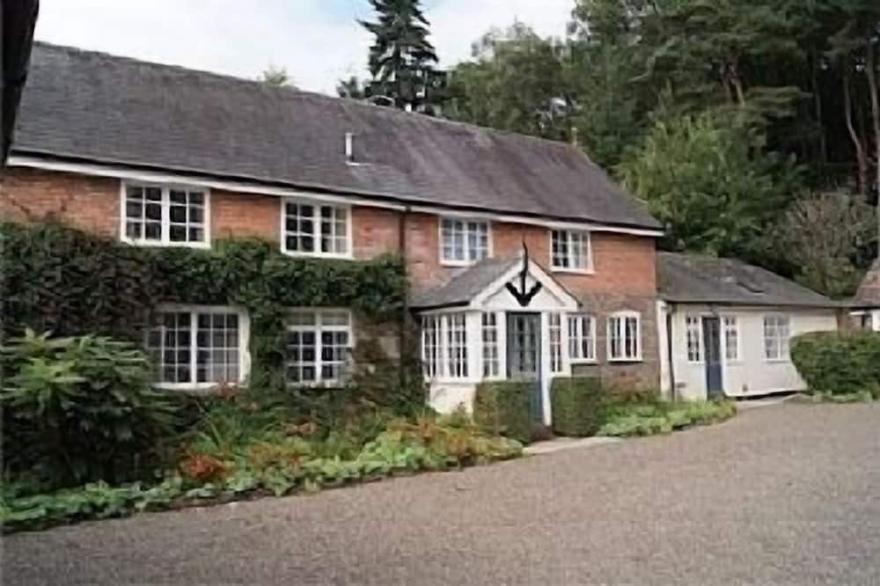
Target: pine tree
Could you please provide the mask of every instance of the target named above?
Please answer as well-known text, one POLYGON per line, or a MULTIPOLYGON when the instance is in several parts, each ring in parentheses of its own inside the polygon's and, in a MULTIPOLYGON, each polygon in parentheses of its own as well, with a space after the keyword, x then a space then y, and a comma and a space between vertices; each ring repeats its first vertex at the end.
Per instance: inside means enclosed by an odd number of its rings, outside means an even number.
POLYGON ((443 77, 433 68, 438 60, 433 45, 427 40, 429 23, 422 11, 419 0, 369 0, 377 15, 377 22, 359 21, 375 38, 369 52, 369 68, 372 78, 367 87, 367 95, 374 98, 385 97, 397 108, 427 111, 436 100, 438 81, 443 77))

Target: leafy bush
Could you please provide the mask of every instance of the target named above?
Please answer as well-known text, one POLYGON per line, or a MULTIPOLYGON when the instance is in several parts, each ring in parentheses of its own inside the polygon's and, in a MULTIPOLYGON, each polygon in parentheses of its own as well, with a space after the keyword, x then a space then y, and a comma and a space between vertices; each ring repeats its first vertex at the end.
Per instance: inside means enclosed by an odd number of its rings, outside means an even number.
POLYGON ((529 403, 530 382, 499 381, 499 382, 481 382, 477 387, 473 406, 475 422, 494 435, 503 435, 525 443, 530 441, 532 434, 532 426, 529 403))
POLYGON ((859 393, 866 390, 872 391, 880 386, 880 333, 866 331, 846 332, 817 332, 800 335, 794 338, 791 348, 791 358, 799 373, 812 391, 819 393, 850 395, 859 393))
POLYGON ((604 415, 604 422, 598 431, 599 435, 623 437, 632 436, 644 436, 669 433, 673 431, 696 425, 706 425, 726 420, 735 415, 737 410, 735 403, 728 401, 691 401, 672 403, 659 401, 643 404, 622 404, 609 408, 604 415))
POLYGON ((145 355, 130 344, 103 337, 51 338, 28 330, 24 338, 14 339, 2 349, 2 371, 4 385, 0 393, 4 427, 3 440, 4 466, 8 470, 54 486, 65 486, 95 480, 118 482, 144 476, 150 472, 158 457, 157 448, 173 431, 176 407, 168 397, 151 389, 149 384, 150 368, 145 355))
MULTIPOLYGON (((325 448, 326 439, 316 438, 316 432, 301 436, 302 424, 286 432, 266 430, 256 426, 228 440, 192 444, 180 464, 181 475, 173 475, 160 484, 147 489, 138 484, 114 487, 101 483, 45 494, 24 496, 12 486, 5 487, 0 504, 0 518, 4 531, 36 529, 63 522, 126 515, 137 511, 163 509, 266 494, 281 496, 298 490, 313 491, 359 481, 373 480, 396 474, 410 474, 422 470, 442 470, 518 457, 522 450, 521 443, 505 438, 487 436, 474 424, 459 418, 437 419, 430 415, 411 420, 399 419, 389 422, 375 438, 360 446, 348 459, 325 448), (219 452, 201 453, 200 448, 213 449, 225 445, 219 452)), ((238 429, 229 412, 230 406, 223 415, 222 430, 238 429)), ((214 422, 222 416, 210 415, 214 422)))
POLYGON ((598 430, 601 424, 601 415, 604 397, 601 382, 598 378, 576 377, 566 378, 554 378, 551 388, 551 397, 553 420, 553 432, 564 436, 585 437, 594 435, 598 430))

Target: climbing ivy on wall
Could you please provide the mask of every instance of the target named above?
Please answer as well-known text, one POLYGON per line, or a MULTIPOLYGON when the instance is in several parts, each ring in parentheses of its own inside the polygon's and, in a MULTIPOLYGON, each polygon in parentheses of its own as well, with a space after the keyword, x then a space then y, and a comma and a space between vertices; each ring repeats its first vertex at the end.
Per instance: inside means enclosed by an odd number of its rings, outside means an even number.
POLYGON ((0 295, 2 306, 2 331, 5 336, 19 336, 26 327, 59 335, 100 334, 141 342, 143 331, 155 307, 162 303, 183 303, 203 305, 232 305, 246 308, 251 317, 251 386, 277 386, 282 379, 284 316, 287 308, 322 306, 350 307, 371 320, 400 323, 406 290, 406 279, 402 261, 397 256, 384 256, 368 261, 292 258, 279 253, 277 244, 255 239, 233 239, 216 241, 212 249, 134 247, 55 223, 32 225, 1 223, 0 228, 0 295))

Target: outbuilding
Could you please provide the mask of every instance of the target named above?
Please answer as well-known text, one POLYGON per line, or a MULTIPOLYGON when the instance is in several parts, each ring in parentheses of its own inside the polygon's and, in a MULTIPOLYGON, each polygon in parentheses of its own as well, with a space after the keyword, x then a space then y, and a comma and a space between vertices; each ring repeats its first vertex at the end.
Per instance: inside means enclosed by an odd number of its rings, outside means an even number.
POLYGON ((859 288, 853 301, 853 307, 852 316, 857 326, 861 328, 880 332, 880 257, 877 258, 866 275, 859 288))
POLYGON ((781 392, 805 390, 806 386, 790 358, 790 339, 796 335, 816 331, 837 330, 841 304, 767 270, 732 259, 670 253, 658 253, 658 321, 661 362, 661 389, 665 397, 691 399, 758 396, 781 392))

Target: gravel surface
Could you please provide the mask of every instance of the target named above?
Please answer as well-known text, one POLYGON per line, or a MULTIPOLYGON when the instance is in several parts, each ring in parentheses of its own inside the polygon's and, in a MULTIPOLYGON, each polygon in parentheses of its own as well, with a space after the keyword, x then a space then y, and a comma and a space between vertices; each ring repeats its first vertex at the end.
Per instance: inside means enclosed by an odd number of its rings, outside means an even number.
POLYGON ((2 538, 3 584, 262 583, 486 584, 491 583, 584 584, 880 584, 880 405, 812 405, 788 404, 747 411, 726 424, 671 435, 572 450, 453 473, 430 474, 297 497, 274 499, 89 523, 2 538))

